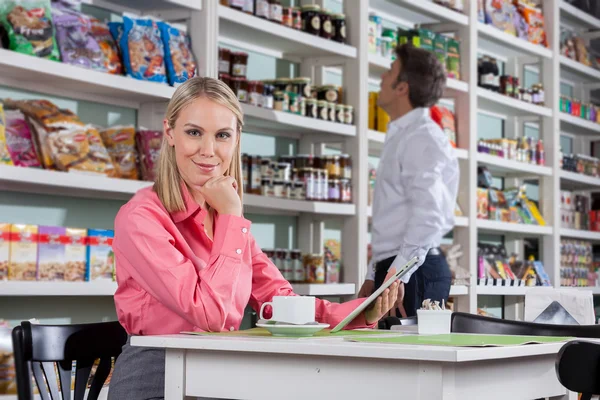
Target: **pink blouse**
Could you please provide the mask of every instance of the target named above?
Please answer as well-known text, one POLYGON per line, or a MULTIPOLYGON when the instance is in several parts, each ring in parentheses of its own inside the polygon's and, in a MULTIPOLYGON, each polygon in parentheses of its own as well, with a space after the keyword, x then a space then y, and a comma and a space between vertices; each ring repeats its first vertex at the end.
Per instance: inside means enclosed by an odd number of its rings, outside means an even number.
MULTIPOLYGON (((184 331, 209 331, 214 332, 239 329, 245 308, 249 304, 258 311, 261 305, 276 296, 295 295, 290 284, 285 280, 277 268, 260 249, 250 232, 250 222, 244 218, 228 215, 215 215, 213 241, 205 233, 203 224, 207 211, 197 204, 184 185, 182 185, 186 211, 168 213, 151 187, 139 191, 119 212, 115 221, 115 236, 113 244, 116 260, 116 275, 118 286, 114 299, 119 320, 129 334, 138 335, 174 334, 184 331)), ((316 320, 335 326, 365 299, 359 299, 341 304, 316 299, 316 320)), ((367 327, 364 315, 359 315, 347 328, 367 327)), ((267 318, 271 311, 267 306, 267 318)))

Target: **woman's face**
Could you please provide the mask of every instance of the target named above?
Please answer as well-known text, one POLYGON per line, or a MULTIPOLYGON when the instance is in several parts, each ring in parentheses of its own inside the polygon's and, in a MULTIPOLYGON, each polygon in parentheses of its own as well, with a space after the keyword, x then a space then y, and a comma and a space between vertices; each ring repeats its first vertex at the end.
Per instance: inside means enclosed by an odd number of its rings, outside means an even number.
POLYGON ((182 109, 175 123, 174 129, 170 128, 166 120, 164 122, 164 128, 168 143, 175 149, 177 167, 183 179, 192 189, 201 187, 210 179, 214 177, 223 176, 230 166, 239 138, 237 131, 237 120, 233 112, 226 107, 206 98, 198 98, 182 109))

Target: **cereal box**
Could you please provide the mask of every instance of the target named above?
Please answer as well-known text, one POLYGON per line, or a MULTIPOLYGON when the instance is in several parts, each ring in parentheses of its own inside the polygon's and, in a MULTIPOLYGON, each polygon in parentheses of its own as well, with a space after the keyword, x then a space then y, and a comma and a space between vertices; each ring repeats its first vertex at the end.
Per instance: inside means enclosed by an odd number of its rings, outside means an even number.
POLYGON ((10 235, 10 257, 8 265, 8 280, 36 280, 37 266, 38 228, 36 225, 12 224, 10 235))
POLYGON ((46 281, 63 280, 65 268, 65 236, 66 230, 64 227, 44 226, 39 226, 38 231, 38 247, 37 270, 37 280, 46 281))
POLYGON ((97 280, 113 280, 114 256, 112 248, 112 243, 114 235, 114 231, 110 230, 104 230, 88 229, 88 236, 87 263, 86 280, 90 281, 97 280))
POLYGON ((0 223, 0 281, 4 281, 8 279, 9 248, 10 224, 0 223))
POLYGON ((71 228, 66 228, 65 262, 64 281, 84 281, 86 277, 87 249, 87 229, 71 228))

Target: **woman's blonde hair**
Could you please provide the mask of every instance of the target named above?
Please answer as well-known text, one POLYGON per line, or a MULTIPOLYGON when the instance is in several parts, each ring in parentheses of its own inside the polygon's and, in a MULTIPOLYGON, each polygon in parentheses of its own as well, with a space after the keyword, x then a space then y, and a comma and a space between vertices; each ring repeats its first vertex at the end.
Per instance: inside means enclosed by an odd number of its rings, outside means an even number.
MULTIPOLYGON (((237 189, 240 200, 243 200, 243 183, 241 161, 241 135, 243 124, 243 113, 237 97, 229 87, 220 80, 204 77, 195 77, 188 80, 177 88, 168 105, 166 113, 166 119, 170 128, 174 129, 177 120, 182 110, 192 102, 200 98, 206 98, 224 106, 235 114, 237 121, 237 143, 231 163, 224 175, 231 176, 237 181, 237 189)), ((154 189, 168 212, 184 211, 186 207, 181 190, 182 179, 176 163, 175 150, 164 137, 162 142, 156 174, 154 189)))

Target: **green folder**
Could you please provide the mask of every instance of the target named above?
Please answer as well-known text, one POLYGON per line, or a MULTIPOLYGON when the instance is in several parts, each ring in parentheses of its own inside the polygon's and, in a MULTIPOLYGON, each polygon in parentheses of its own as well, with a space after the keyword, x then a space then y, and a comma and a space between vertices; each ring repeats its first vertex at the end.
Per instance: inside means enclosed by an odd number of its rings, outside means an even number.
MULTIPOLYGON (((187 334, 205 336, 222 336, 245 337, 274 337, 266 328, 253 328, 251 329, 235 331, 217 332, 180 332, 183 334, 187 334)), ((331 333, 331 329, 325 329, 318 332, 312 337, 345 337, 360 336, 400 334, 398 331, 378 330, 347 330, 334 333, 331 333)), ((280 338, 296 338, 293 336, 281 337, 277 337, 280 338)))
POLYGON ((529 344, 554 343, 566 341, 572 339, 571 337, 526 336, 508 335, 491 335, 469 334, 457 334, 425 335, 408 335, 388 337, 359 337, 345 338, 346 341, 373 343, 403 344, 414 345, 452 346, 453 347, 486 347, 515 346, 529 344))

